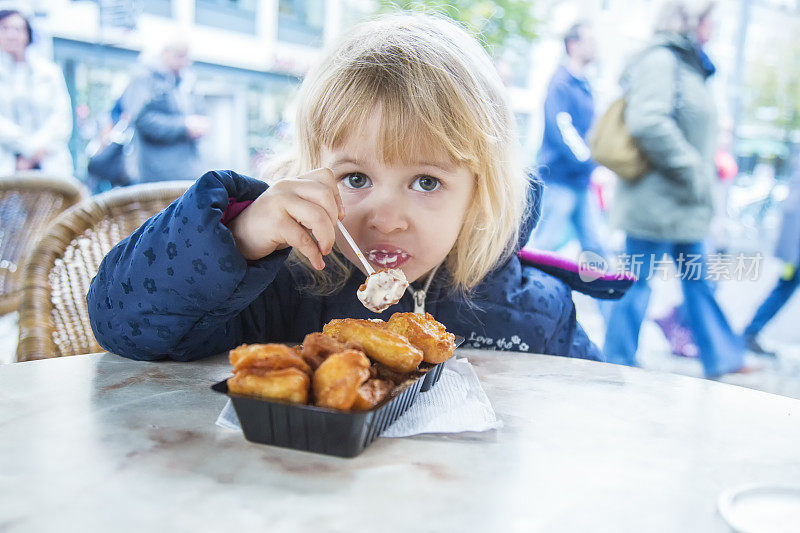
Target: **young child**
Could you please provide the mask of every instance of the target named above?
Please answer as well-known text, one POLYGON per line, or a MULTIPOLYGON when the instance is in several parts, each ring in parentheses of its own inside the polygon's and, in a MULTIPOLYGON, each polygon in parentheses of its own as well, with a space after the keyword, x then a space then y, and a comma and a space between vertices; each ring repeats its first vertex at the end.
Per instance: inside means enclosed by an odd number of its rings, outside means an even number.
POLYGON ((467 346, 600 359, 600 354, 577 323, 569 286, 522 261, 515 254, 530 232, 534 218, 527 209, 533 187, 517 161, 513 119, 501 81, 482 47, 462 29, 442 19, 416 15, 394 15, 361 25, 349 33, 305 79, 300 92, 296 124, 296 152, 270 177, 271 185, 227 171, 207 172, 181 197, 113 249, 104 260, 87 294, 91 323, 99 343, 112 352, 134 359, 192 360, 219 353, 243 343, 298 341, 333 318, 389 318, 393 312, 428 311, 451 332, 467 337, 467 346), (340 219, 375 268, 400 268, 412 284, 400 301, 378 315, 361 305, 355 293, 366 277, 362 265, 336 228, 340 219))

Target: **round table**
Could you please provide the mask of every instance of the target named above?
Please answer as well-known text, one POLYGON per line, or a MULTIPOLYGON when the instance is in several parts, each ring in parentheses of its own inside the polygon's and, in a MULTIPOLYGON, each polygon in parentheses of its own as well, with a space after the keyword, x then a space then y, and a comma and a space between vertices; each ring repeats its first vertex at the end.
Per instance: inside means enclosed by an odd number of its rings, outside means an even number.
POLYGON ((800 484, 800 401, 711 381, 566 358, 503 352, 459 350, 473 365, 504 427, 483 433, 442 434, 377 440, 356 458, 344 459, 249 443, 240 434, 214 425, 227 398, 211 391, 209 385, 228 376, 231 369, 223 355, 194 363, 129 361, 113 354, 98 354, 0 366, 0 532, 59 530, 178 531, 504 531, 577 532, 730 531, 716 512, 716 499, 726 489, 751 483, 800 484))

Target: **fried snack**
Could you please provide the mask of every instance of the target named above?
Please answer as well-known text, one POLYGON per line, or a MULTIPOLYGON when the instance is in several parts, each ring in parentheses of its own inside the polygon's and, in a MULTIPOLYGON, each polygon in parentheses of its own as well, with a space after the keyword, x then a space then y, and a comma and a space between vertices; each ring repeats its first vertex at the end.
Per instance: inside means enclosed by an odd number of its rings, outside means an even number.
POLYGON ((296 349, 282 344, 256 344, 250 345, 244 344, 230 351, 229 356, 230 361, 234 368, 234 372, 250 369, 258 369, 264 371, 280 370, 288 368, 296 368, 311 376, 312 368, 305 362, 296 349))
POLYGON ((370 373, 369 369, 370 365, 369 359, 362 352, 354 350, 346 350, 346 351, 329 355, 314 373, 312 379, 312 386, 316 405, 339 409, 350 409, 355 401, 359 388, 369 377, 370 373))
POLYGON ((319 332, 307 334, 302 345, 301 356, 315 371, 325 359, 331 354, 341 352, 349 349, 363 351, 360 345, 350 342, 343 343, 331 337, 319 332))
POLYGON ((447 332, 445 326, 434 319, 432 315, 428 313, 424 315, 413 313, 394 313, 387 323, 388 329, 397 333, 407 338, 411 344, 422 350, 423 354, 423 360, 428 363, 438 364, 443 362, 453 355, 455 348, 455 338, 454 334, 447 332))
POLYGON ((282 344, 260 344, 244 345, 230 351, 229 358, 234 368, 234 376, 228 379, 229 392, 301 403, 307 403, 310 384, 311 368, 303 359, 297 350, 282 344))
POLYGON ((238 394, 256 396, 271 399, 283 400, 298 403, 307 403, 310 380, 309 374, 297 368, 292 367, 279 370, 266 371, 259 369, 252 370, 250 369, 237 371, 227 382, 229 392, 238 394))
POLYGON ((379 362, 375 362, 372 367, 373 371, 372 377, 374 377, 392 382, 395 386, 405 381, 409 376, 409 372, 400 372, 389 367, 379 362))
POLYGON ((369 379, 358 389, 354 403, 352 405, 351 409, 356 410, 367 410, 372 408, 384 399, 394 387, 393 383, 389 381, 377 379, 369 379))
POLYGON ((356 342, 364 348, 364 352, 370 357, 396 370, 403 372, 410 372, 418 367, 423 358, 423 353, 400 334, 388 330, 385 323, 358 319, 334 319, 323 327, 323 332, 343 342, 356 342))

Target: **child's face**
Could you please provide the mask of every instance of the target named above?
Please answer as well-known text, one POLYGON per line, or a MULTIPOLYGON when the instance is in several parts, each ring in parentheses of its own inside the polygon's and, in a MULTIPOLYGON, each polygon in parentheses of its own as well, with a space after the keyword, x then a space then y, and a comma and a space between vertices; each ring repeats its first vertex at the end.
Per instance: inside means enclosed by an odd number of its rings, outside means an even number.
MULTIPOLYGON (((338 149, 322 149, 322 165, 332 169, 337 180, 346 214, 344 224, 374 268, 400 268, 410 281, 415 281, 444 261, 456 241, 473 194, 474 182, 472 174, 465 166, 455 164, 445 157, 434 160, 421 160, 412 164, 385 164, 379 158, 379 114, 375 112, 360 135, 353 135, 338 149)), ((347 258, 363 271, 363 266, 341 235, 337 234, 337 244, 347 258)))

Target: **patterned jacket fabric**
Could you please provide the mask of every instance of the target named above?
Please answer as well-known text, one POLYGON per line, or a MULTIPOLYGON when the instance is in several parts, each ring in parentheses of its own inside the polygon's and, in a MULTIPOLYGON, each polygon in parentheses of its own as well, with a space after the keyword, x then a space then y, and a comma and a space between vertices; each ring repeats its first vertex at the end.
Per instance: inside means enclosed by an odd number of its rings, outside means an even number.
MULTIPOLYGON (((413 299, 407 291, 400 302, 378 315, 366 310, 355 295, 365 276, 356 269, 341 292, 328 296, 314 296, 297 290, 307 275, 301 268, 285 266, 288 250, 278 251, 258 261, 247 261, 239 254, 230 231, 220 221, 231 197, 239 201, 254 200, 266 187, 265 183, 224 170, 206 173, 182 196, 113 248, 103 261, 87 295, 91 325, 99 343, 108 350, 129 358, 143 360, 173 359, 187 362, 219 353, 243 343, 276 342, 300 342, 307 333, 320 330, 325 323, 336 318, 389 318, 392 313, 414 311, 413 299)), ((466 346, 547 354, 602 360, 599 351, 578 325, 569 287, 558 279, 520 261, 515 255, 487 276, 468 301, 444 287, 445 272, 437 274, 426 297, 426 310, 453 332, 466 337, 466 346)))

